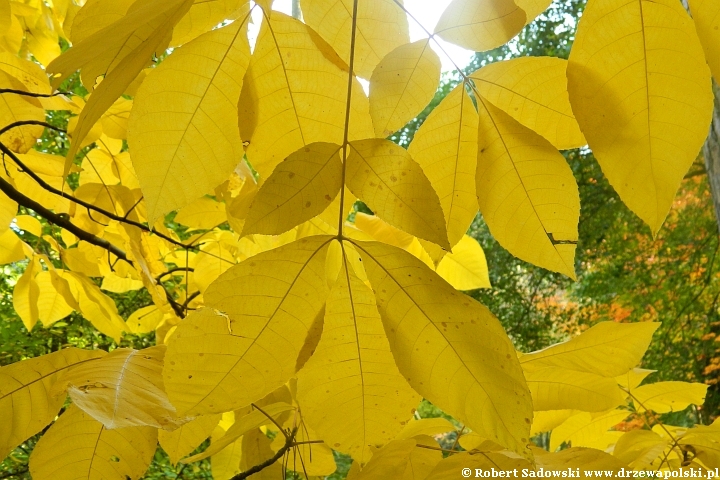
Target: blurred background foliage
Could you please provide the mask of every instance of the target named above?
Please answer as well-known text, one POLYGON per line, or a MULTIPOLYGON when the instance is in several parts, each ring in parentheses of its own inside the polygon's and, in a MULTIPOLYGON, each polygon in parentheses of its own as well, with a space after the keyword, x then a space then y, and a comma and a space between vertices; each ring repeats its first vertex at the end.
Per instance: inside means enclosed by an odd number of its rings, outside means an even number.
MULTIPOLYGON (((656 370, 649 380, 682 380, 709 384, 705 405, 695 410, 673 414, 674 424, 710 423, 720 412, 720 316, 717 309, 720 296, 720 269, 717 265, 720 240, 703 160, 700 156, 685 178, 667 220, 657 237, 620 201, 589 150, 580 149, 563 152, 579 183, 581 202, 580 236, 576 257, 577 282, 515 259, 493 239, 479 214, 468 233, 477 239, 486 252, 493 288, 467 292, 490 308, 500 319, 518 349, 526 352, 543 348, 579 333, 600 321, 632 322, 653 321, 662 323, 644 359, 642 367, 656 370)), ((154 334, 125 336, 119 345, 98 332, 76 312, 46 329, 39 324, 29 333, 12 308, 12 288, 24 268, 23 262, 0 267, 0 366, 70 347, 111 349, 121 347, 145 348, 155 343, 154 334)), ((556 0, 548 11, 531 24, 512 42, 493 51, 477 54, 464 73, 473 71, 488 63, 513 57, 547 55, 568 58, 576 24, 586 0, 556 0)), ((178 478, 191 479, 212 478, 209 461, 174 467, 160 448, 145 479, 178 478)), ((432 103, 420 115, 390 139, 406 147, 429 113, 462 77, 456 72, 446 75, 432 103)), ((0 479, 28 479, 27 458, 38 437, 31 438, 0 464, 0 479)), ((119 295, 111 293, 123 318, 152 301, 145 290, 119 295)), ((68 140, 63 134, 47 131, 36 147, 41 151, 65 155, 68 140)), ((335 480, 344 478, 350 466, 349 457, 337 454, 338 471, 328 478, 335 480)), ((417 412, 422 417, 448 416, 424 400, 417 412)), ((55 126, 66 127, 69 115, 54 111, 47 120, 55 126)), ((42 251, 44 240, 22 231, 22 239, 42 251)), ((63 89, 85 94, 77 79, 70 79, 63 89)), ((43 234, 58 235, 43 221, 43 234)), ((450 447, 455 442, 455 433, 444 439, 450 447)), ((361 203, 355 210, 368 211, 361 203)))

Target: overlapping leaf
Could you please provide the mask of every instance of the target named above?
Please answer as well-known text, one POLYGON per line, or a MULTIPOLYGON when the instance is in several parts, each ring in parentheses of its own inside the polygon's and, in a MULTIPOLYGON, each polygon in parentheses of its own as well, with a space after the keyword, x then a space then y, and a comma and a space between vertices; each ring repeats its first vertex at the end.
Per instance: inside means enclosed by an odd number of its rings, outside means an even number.
POLYGON ((700 41, 705 52, 705 56, 716 82, 720 82, 720 4, 711 0, 689 0, 688 2, 700 41))
POLYGON ((250 54, 245 20, 238 20, 227 26, 207 33, 175 51, 144 81, 137 94, 130 119, 128 141, 131 147, 131 157, 146 200, 150 223, 163 214, 188 204, 224 181, 242 159, 243 149, 237 127, 236 110, 242 87, 242 81, 250 61, 250 54))
POLYGON ((258 400, 294 376, 296 360, 311 324, 324 303, 327 289, 324 268, 324 249, 331 237, 307 237, 280 248, 256 255, 233 267, 218 278, 204 294, 206 304, 209 308, 193 313, 181 323, 169 341, 164 370, 165 386, 171 401, 180 414, 195 414, 218 413, 241 407, 258 400))
POLYGON ((362 465, 366 463, 372 454, 370 447, 382 445, 393 439, 410 417, 420 398, 408 385, 397 369, 372 292, 356 275, 343 258, 343 264, 328 297, 320 341, 313 355, 298 375, 298 398, 308 423, 332 448, 349 454, 362 465), (346 428, 337 428, 339 424, 345 424, 346 428))
POLYGON ((568 84, 571 104, 578 122, 604 173, 625 204, 649 225, 653 234, 658 232, 669 210, 680 182, 697 155, 707 135, 713 108, 713 96, 710 87, 710 73, 705 61, 704 54, 691 20, 680 3, 673 0, 590 0, 579 23, 568 65, 568 84))
POLYGON ((448 411, 475 431, 523 455, 530 455, 527 446, 532 415, 530 394, 511 343, 497 319, 483 306, 453 289, 419 260, 398 248, 373 242, 356 244, 372 284, 388 338, 399 369, 414 389, 438 407, 448 411), (446 372, 455 372, 450 377, 446 372))

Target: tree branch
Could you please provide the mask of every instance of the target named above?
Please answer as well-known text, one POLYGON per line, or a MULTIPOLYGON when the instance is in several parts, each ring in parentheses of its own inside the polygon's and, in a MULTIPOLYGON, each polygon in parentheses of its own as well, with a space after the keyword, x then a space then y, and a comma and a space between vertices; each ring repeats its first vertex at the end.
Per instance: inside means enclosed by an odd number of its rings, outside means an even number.
POLYGON ((24 96, 39 98, 49 98, 61 95, 70 95, 65 92, 57 92, 50 94, 45 94, 28 92, 23 90, 13 89, 8 89, 2 88, 4 89, 0 89, 0 94, 8 93, 13 94, 24 96))
POLYGON ((52 125, 48 123, 43 121, 31 120, 23 120, 21 121, 14 122, 0 129, 0 135, 1 135, 14 128, 29 125, 43 126, 44 127, 62 133, 67 133, 67 131, 61 128, 52 125))
POLYGON ((67 193, 53 187, 47 183, 30 169, 11 151, 4 144, 0 143, 0 151, 8 156, 26 173, 44 189, 56 195, 60 196, 69 200, 90 210, 93 210, 113 220, 140 228, 142 230, 154 234, 175 245, 186 249, 191 247, 180 242, 145 225, 107 211, 92 204, 79 199, 67 193))
POLYGON ((274 456, 262 463, 254 466, 243 472, 231 478, 230 480, 243 480, 256 473, 257 473, 271 465, 281 458, 292 447, 294 439, 298 429, 296 426, 287 437, 285 444, 278 450, 274 456))
MULTIPOLYGON (((124 251, 109 242, 86 231, 72 223, 65 217, 57 214, 44 207, 34 200, 26 196, 14 188, 11 184, 0 176, 0 190, 20 205, 33 211, 50 222, 67 230, 82 240, 102 248, 113 254, 120 259, 125 261, 132 265, 134 263, 127 256, 124 251)), ((5 146, 0 143, 0 146, 5 146)))

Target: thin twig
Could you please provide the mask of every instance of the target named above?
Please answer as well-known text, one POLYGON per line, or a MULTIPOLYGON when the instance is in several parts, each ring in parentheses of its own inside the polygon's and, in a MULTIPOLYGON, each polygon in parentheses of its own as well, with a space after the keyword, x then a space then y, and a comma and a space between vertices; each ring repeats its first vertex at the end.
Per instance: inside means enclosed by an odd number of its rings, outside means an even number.
POLYGON ((243 480, 256 473, 257 473, 270 466, 283 457, 286 452, 291 448, 295 436, 297 432, 297 428, 296 426, 287 437, 285 444, 278 450, 274 456, 262 463, 254 466, 243 472, 231 478, 230 480, 243 480))
MULTIPOLYGON (((251 404, 253 408, 257 409, 259 411, 271 421, 279 430, 285 437, 287 441, 290 438, 288 433, 283 430, 283 429, 272 416, 268 415, 264 410, 255 404, 251 404)), ((294 430, 295 433, 297 429, 297 426, 294 430)))
POLYGON ((37 98, 49 98, 61 95, 69 96, 70 94, 63 92, 56 92, 51 94, 47 94, 28 92, 23 90, 13 89, 8 89, 4 88, 0 90, 0 94, 8 93, 37 98))

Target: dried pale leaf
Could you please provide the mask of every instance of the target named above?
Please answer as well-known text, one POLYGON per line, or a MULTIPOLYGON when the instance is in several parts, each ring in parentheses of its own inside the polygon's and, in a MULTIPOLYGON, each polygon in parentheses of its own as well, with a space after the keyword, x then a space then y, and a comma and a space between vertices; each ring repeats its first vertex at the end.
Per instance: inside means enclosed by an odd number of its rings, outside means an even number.
POLYGON ((169 402, 164 392, 161 373, 166 346, 161 345, 139 350, 124 348, 116 349, 98 361, 75 368, 63 376, 53 389, 57 392, 67 390, 75 405, 103 424, 108 430, 135 426, 151 426, 157 428, 173 428, 180 424, 175 416, 175 409, 169 402))
MULTIPOLYGON (((408 18, 403 9, 392 0, 363 0, 358 3, 354 55, 354 69, 357 75, 369 79, 373 71, 382 58, 396 48, 409 42, 408 18)), ((351 35, 353 0, 301 0, 300 4, 304 20, 324 38, 338 53, 345 63, 349 64, 351 52, 351 35)), ((401 5, 403 0, 398 0, 401 5)))
POLYGON ((344 262, 327 299, 322 336, 315 352, 298 375, 298 399, 308 424, 334 449, 350 455, 361 464, 365 464, 373 454, 369 447, 384 445, 393 439, 412 415, 420 400, 397 369, 372 292, 344 262), (336 428, 340 424, 346 424, 348 428, 336 428))
POLYGON ((424 39, 416 42, 400 46, 385 56, 375 68, 370 81, 370 112, 373 122, 376 137, 385 138, 404 126, 424 109, 430 103, 439 85, 441 68, 440 58, 430 47, 430 39, 424 39))
POLYGON ((559 150, 579 147, 587 143, 573 114, 568 95, 566 71, 568 61, 553 57, 522 57, 509 60, 492 63, 471 74, 477 90, 482 97, 524 125, 542 136, 559 150))
POLYGON ((340 191, 342 184, 342 174, 343 166, 340 156, 341 147, 335 144, 318 142, 310 144, 299 149, 278 165, 256 194, 244 225, 242 236, 253 233, 271 235, 281 234, 318 215, 328 208, 340 191))
POLYGON ((346 167, 346 183, 349 189, 380 217, 392 225, 420 238, 427 240, 449 249, 443 213, 439 200, 429 181, 418 164, 413 160, 405 149, 387 140, 381 139, 369 139, 351 142, 346 167))
POLYGON ((224 204, 207 197, 201 197, 179 210, 173 221, 192 228, 208 230, 220 225, 226 221, 226 213, 224 204))
POLYGON ((177 464, 180 459, 189 454, 202 444, 202 442, 208 438, 216 427, 221 418, 220 414, 200 416, 172 431, 160 430, 158 438, 160 445, 168 455, 173 465, 177 464))
POLYGON ((438 265, 436 270, 438 274, 455 288, 459 290, 472 290, 482 288, 491 288, 487 263, 483 249, 475 239, 465 234, 456 245, 452 248, 452 252, 445 255, 438 265))
POLYGON ((109 430, 75 405, 71 405, 37 443, 30 457, 30 472, 33 478, 39 480, 76 480, 80 478, 111 480, 136 480, 141 478, 150 464, 156 449, 157 437, 157 430, 150 427, 130 427, 121 429, 109 430))
POLYGON ((435 28, 435 34, 445 40, 458 45, 464 48, 479 52, 493 49, 506 43, 518 33, 520 32, 526 23, 526 13, 512 0, 453 0, 441 16, 435 28))
POLYGON ((488 102, 480 98, 478 104, 480 119, 477 176, 477 194, 481 213, 495 239, 512 254, 521 259, 550 270, 575 278, 574 263, 574 254, 578 238, 578 225, 580 205, 578 189, 572 171, 563 156, 546 140, 488 102))
POLYGON ((75 348, 68 348, 53 353, 22 361, 0 368, 0 423, 3 427, 0 431, 0 457, 5 458, 17 445, 39 432, 54 419, 65 401, 65 397, 54 397, 50 395, 50 390, 60 374, 70 367, 97 360, 106 354, 100 350, 82 350, 75 348))
POLYGON ((420 261, 404 251, 394 247, 373 242, 356 244, 373 287, 384 326, 399 370, 418 393, 480 434, 518 453, 529 455, 528 444, 532 413, 531 397, 513 347, 499 321, 482 305, 454 289, 420 261), (447 371, 455 373, 451 376, 445 375, 447 371))
MULTIPOLYGON (((267 177, 280 162, 304 146, 317 142, 327 142, 341 145, 344 139, 348 86, 348 68, 326 42, 306 24, 273 10, 269 21, 263 21, 238 106, 241 138, 247 146, 247 155, 250 162, 263 178, 267 177)), ((350 140, 373 137, 373 131, 367 98, 359 82, 353 79, 348 137, 350 140)))
POLYGON ((429 115, 415 134, 408 150, 409 154, 422 168, 439 197, 444 213, 450 245, 454 246, 466 232, 474 219, 478 209, 475 180, 477 165, 477 155, 478 115, 472 101, 465 91, 464 84, 460 84, 451 91, 429 115))
POLYGON ((713 109, 713 97, 710 74, 701 45, 693 24, 681 3, 674 0, 607 0, 589 2, 581 18, 570 55, 567 74, 570 99, 577 120, 605 175, 624 203, 649 226, 654 235, 658 232, 671 206, 680 182, 697 155, 707 136, 713 109))
POLYGON ((128 136, 132 161, 146 200, 150 223, 169 211, 187 205, 224 181, 242 159, 243 149, 237 127, 237 105, 242 86, 242 81, 250 60, 245 21, 236 21, 230 25, 208 32, 175 51, 145 79, 136 96, 130 118, 128 136))
POLYGON ((716 82, 720 82, 720 3, 709 0, 688 0, 688 2, 699 38, 705 52, 705 56, 716 82))
POLYGON ((675 381, 665 381, 644 385, 635 389, 632 393, 632 399, 638 411, 651 410, 657 413, 679 412, 691 405, 703 405, 708 388, 707 384, 694 383, 675 381))
POLYGON ((258 400, 289 380, 295 374, 295 365, 309 328, 324 303, 327 289, 324 268, 324 248, 332 237, 307 237, 282 247, 256 255, 233 267, 216 280, 204 293, 205 303, 210 308, 194 312, 179 325, 169 342, 164 373, 165 385, 172 402, 182 414, 218 413, 241 407, 258 400))

